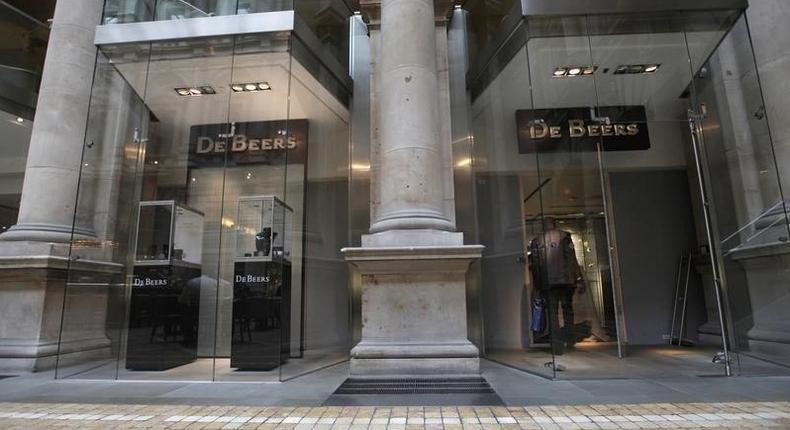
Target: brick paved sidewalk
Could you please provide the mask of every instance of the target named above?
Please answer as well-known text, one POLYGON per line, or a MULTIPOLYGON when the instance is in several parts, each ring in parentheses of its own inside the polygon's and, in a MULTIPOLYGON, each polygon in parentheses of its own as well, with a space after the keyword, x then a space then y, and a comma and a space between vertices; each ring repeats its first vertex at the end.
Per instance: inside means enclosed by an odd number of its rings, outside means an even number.
POLYGON ((790 402, 745 402, 737 403, 633 404, 574 406, 510 407, 267 407, 141 405, 89 404, 0 403, 0 429, 42 429, 46 428, 113 429, 256 429, 279 430, 424 430, 569 429, 717 428, 790 428, 790 402))

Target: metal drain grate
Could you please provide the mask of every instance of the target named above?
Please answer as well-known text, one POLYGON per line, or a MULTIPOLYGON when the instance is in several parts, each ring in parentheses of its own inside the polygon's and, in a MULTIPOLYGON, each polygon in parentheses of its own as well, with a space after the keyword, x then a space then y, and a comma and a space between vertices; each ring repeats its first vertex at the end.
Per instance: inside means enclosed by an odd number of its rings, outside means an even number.
POLYGON ((348 378, 333 394, 351 395, 370 394, 494 394, 495 392, 484 378, 471 377, 473 378, 428 378, 370 379, 366 378, 362 379, 348 378))

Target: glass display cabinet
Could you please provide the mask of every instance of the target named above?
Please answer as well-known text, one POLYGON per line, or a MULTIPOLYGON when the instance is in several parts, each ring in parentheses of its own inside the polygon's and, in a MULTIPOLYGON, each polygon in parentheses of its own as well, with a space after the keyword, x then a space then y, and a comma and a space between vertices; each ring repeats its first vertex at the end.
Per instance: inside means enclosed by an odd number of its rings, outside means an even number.
POLYGON ((261 261, 290 260, 291 251, 285 239, 285 233, 291 226, 293 210, 279 199, 273 196, 251 196, 239 198, 237 222, 236 261, 261 261))
POLYGON ((203 214, 174 201, 144 201, 139 203, 134 271, 131 286, 131 301, 129 315, 129 333, 126 346, 126 368, 133 370, 164 370, 192 362, 197 359, 197 332, 200 298, 200 287, 202 280, 203 214))
POLYGON ((186 266, 195 265, 200 266, 202 257, 203 225, 203 214, 178 203, 174 201, 140 201, 135 265, 157 265, 173 263, 186 266))
POLYGON ((290 261, 291 249, 286 232, 291 232, 292 209, 274 196, 248 196, 239 198, 236 228, 236 254, 234 266, 233 299, 233 322, 231 348, 231 367, 240 370, 271 371, 279 367, 290 354, 290 306, 292 266, 290 261))

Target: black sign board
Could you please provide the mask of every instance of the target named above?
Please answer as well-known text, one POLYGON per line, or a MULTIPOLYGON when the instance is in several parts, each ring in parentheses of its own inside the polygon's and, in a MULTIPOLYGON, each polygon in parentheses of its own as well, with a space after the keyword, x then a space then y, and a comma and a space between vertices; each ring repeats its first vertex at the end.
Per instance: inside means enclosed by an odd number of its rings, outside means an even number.
POLYGON ((289 164, 305 164, 308 130, 308 121, 304 119, 266 121, 195 125, 191 127, 189 145, 189 168, 235 166, 256 164, 273 165, 282 165, 289 164))
POLYGON ((571 108, 520 110, 516 111, 519 152, 523 154, 539 152, 560 151, 576 152, 581 151, 595 151, 600 142, 603 151, 618 151, 645 150, 650 148, 649 134, 644 106, 613 106, 594 109, 588 107, 580 108, 571 108))

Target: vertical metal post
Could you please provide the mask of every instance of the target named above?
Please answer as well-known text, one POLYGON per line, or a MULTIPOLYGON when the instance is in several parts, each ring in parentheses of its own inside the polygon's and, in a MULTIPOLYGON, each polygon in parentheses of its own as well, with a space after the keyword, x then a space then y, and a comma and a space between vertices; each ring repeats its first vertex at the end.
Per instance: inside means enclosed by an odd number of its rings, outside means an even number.
POLYGON ((728 343, 724 320, 724 312, 722 300, 720 270, 716 259, 710 210, 709 198, 703 176, 703 167, 700 155, 701 148, 704 144, 703 135, 698 122, 702 115, 691 108, 688 112, 688 119, 692 142, 692 146, 701 200, 706 231, 706 235, 713 279, 716 302, 721 332, 721 336, 725 365, 725 372, 726 376, 732 376, 728 343))
POLYGON ((621 306, 614 278, 615 274, 612 268, 616 265, 615 258, 616 258, 609 223, 610 209, 608 203, 608 190, 606 178, 604 170, 603 149, 599 139, 596 149, 598 161, 599 178, 602 192, 604 195, 603 202, 605 218, 604 223, 606 230, 607 245, 610 269, 609 273, 612 292, 612 298, 615 311, 615 326, 617 338, 617 342, 618 358, 624 358, 624 353, 622 343, 620 316, 621 306))
POLYGON ((674 337, 676 320, 677 316, 677 308, 678 302, 680 295, 680 287, 682 275, 682 271, 684 258, 683 254, 681 254, 677 271, 676 285, 674 297, 673 312, 672 314, 671 327, 669 338, 669 344, 672 345, 674 337))
POLYGON ((687 264, 685 278, 683 297, 683 303, 681 313, 681 317, 680 324, 678 332, 678 346, 681 346, 684 333, 685 333, 685 320, 687 309, 688 286, 689 284, 692 258, 690 253, 686 259, 687 264))

